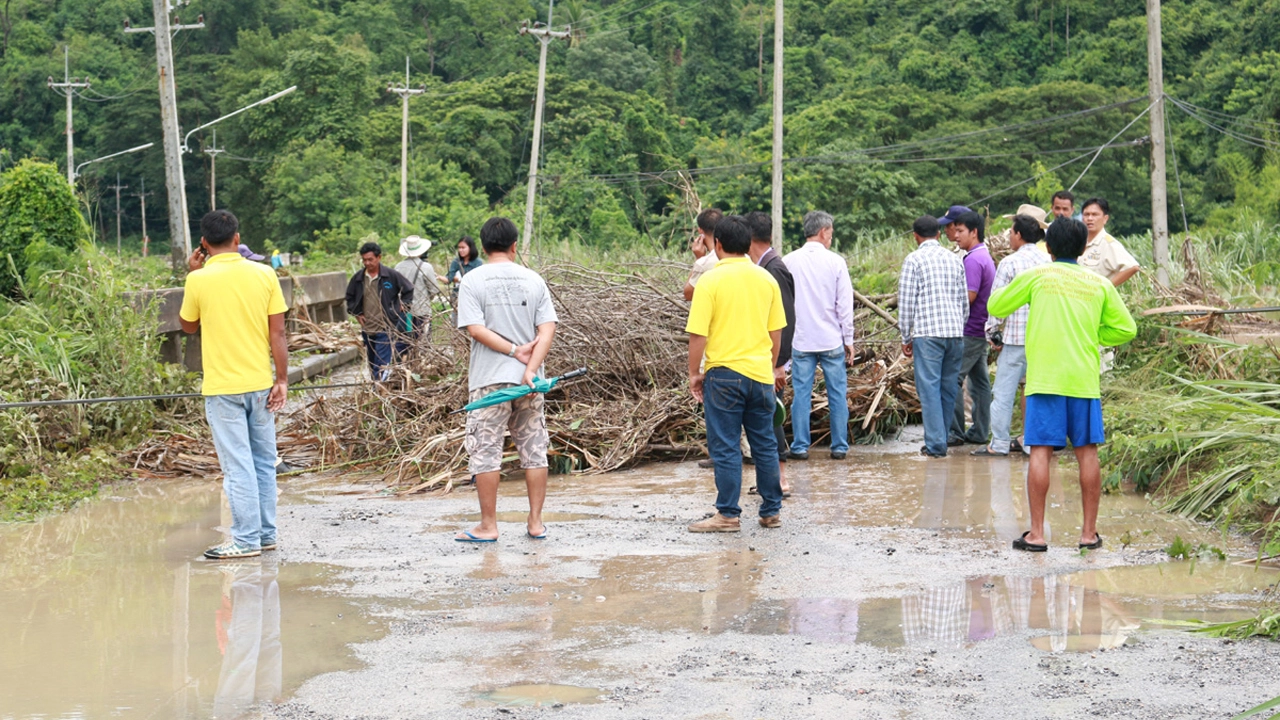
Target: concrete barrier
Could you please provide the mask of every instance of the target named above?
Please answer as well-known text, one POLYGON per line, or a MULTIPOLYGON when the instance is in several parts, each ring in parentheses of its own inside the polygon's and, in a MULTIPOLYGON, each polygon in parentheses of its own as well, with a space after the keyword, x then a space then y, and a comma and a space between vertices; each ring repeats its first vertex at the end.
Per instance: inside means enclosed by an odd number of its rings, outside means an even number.
MULTIPOLYGON (((289 309, 286 320, 291 329, 296 326, 294 319, 299 308, 304 308, 307 316, 312 322, 337 322, 346 319, 345 294, 348 277, 345 273, 332 272, 321 274, 279 278, 282 293, 289 309)), ((159 309, 159 332, 165 336, 161 349, 161 358, 166 362, 184 365, 189 371, 198 372, 202 370, 199 333, 188 335, 182 332, 179 315, 184 293, 183 288, 168 288, 130 294, 141 302, 156 301, 159 309)))

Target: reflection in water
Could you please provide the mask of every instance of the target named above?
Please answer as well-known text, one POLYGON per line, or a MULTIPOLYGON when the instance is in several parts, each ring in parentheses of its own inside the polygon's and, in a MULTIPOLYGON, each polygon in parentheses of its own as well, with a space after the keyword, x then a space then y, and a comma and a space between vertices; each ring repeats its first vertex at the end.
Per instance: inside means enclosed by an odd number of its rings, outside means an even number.
POLYGON ((277 580, 277 567, 274 559, 267 559, 259 563, 220 568, 224 575, 222 602, 216 614, 218 644, 223 657, 213 708, 216 718, 233 718, 257 703, 278 701, 282 693, 282 666, 283 656, 280 633, 280 593, 277 580))
POLYGON ((282 698, 315 674, 359 666, 346 645, 381 636, 386 624, 372 622, 348 601, 314 591, 329 580, 325 566, 290 563, 277 565, 273 554, 234 564, 197 561, 202 550, 217 539, 220 491, 211 483, 141 483, 59 515, 24 525, 0 526, 0 666, 0 720, 35 718, 231 718, 258 701, 282 698))

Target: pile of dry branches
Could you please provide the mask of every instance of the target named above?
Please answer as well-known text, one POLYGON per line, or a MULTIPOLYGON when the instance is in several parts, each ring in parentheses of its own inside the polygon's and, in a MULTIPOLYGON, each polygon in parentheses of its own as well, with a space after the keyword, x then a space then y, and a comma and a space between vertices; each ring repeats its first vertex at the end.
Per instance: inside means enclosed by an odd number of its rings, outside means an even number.
MULTIPOLYGON (((700 456, 706 453, 701 411, 687 389, 687 304, 678 294, 688 275, 686 266, 661 262, 618 266, 609 272, 566 263, 541 266, 540 271, 551 289, 560 322, 547 367, 550 376, 587 366, 589 375, 554 389, 545 399, 554 471, 608 472, 645 460, 700 456)), ((464 416, 448 414, 467 403, 468 339, 436 318, 436 326, 398 366, 392 382, 351 391, 312 396, 306 405, 288 415, 281 430, 280 453, 291 466, 308 467, 359 464, 383 469, 386 481, 406 493, 446 487, 465 477, 464 416)), ((895 334, 880 316, 859 312, 859 335, 868 340, 850 374, 849 402, 852 430, 856 436, 884 432, 918 411, 909 363, 900 357, 895 334)), ((134 453, 135 468, 152 475, 186 470, 198 474, 213 473, 212 453, 197 453, 190 437, 160 439, 134 453)), ((813 411, 815 440, 828 434, 825 391, 817 389, 813 411)), ((893 297, 876 298, 892 306, 893 297)))

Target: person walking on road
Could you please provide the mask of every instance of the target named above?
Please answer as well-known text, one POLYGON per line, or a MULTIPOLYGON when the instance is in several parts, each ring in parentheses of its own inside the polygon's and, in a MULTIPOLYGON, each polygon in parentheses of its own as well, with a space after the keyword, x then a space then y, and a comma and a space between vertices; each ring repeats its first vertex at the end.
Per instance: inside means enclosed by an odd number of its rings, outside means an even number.
POLYGON ((781 349, 781 335, 786 323, 780 288, 772 276, 750 260, 751 231, 741 217, 730 216, 721 220, 714 233, 717 266, 700 278, 686 326, 689 336, 688 372, 691 394, 704 405, 709 451, 715 463, 716 513, 707 519, 687 526, 692 533, 740 531, 742 466, 739 438, 744 429, 755 461, 757 488, 761 498, 759 524, 766 528, 779 528, 782 494, 773 421, 776 403, 774 389, 776 361, 781 349))
POLYGON ((990 421, 991 385, 985 324, 988 317, 987 302, 994 280, 996 268, 989 251, 984 242, 984 220, 978 213, 972 211, 959 215, 951 224, 956 245, 966 252, 963 261, 965 270, 969 313, 964 327, 963 352, 957 384, 967 386, 972 405, 972 424, 966 431, 964 404, 958 390, 948 445, 986 444, 990 433, 990 421))
POLYGON ((395 271, 407 279, 413 287, 414 293, 411 309, 413 337, 416 341, 430 326, 432 317, 432 300, 441 293, 434 268, 424 257, 432 245, 431 241, 412 234, 402 240, 397 253, 405 258, 395 266, 395 271))
POLYGON ((1053 451, 1071 444, 1078 460, 1083 519, 1078 548, 1101 549, 1103 541, 1096 528, 1101 485, 1097 446, 1105 441, 1099 382, 1099 345, 1120 345, 1136 337, 1136 325, 1112 283, 1080 266, 1077 260, 1087 245, 1086 225, 1071 218, 1059 218, 1048 228, 1046 241, 1054 261, 1021 273, 990 297, 989 312, 1004 318, 1030 303, 1026 340, 1027 368, 1025 442, 1031 449, 1027 483, 1032 528, 1013 541, 1014 549, 1032 552, 1046 552, 1049 543, 1043 527, 1053 451))
MULTIPOLYGON (((1010 429, 1015 400, 1019 386, 1026 374, 1025 339, 1029 307, 1024 305, 1016 310, 1006 319, 991 317, 987 320, 986 327, 990 345, 999 352, 990 412, 992 432, 991 444, 970 453, 975 456, 1007 456, 1014 448, 1010 429)), ((1044 220, 1027 215, 1015 215, 1010 234, 1010 246, 1013 252, 1001 260, 996 272, 992 290, 1007 286, 1016 276, 1039 265, 1049 262, 1049 257, 1038 249, 1037 244, 1044 237, 1044 220)), ((1019 443, 1017 451, 1022 449, 1019 443)))
POLYGON ((414 299, 414 288, 404 276, 381 263, 382 249, 376 242, 365 242, 359 250, 363 267, 351 277, 345 295, 347 311, 358 319, 369 365, 371 379, 375 382, 385 382, 390 379, 390 368, 396 355, 397 337, 403 337, 411 330, 407 315, 414 299))
POLYGON ((287 309, 276 273, 269 266, 249 261, 239 254, 238 219, 228 210, 214 210, 201 219, 201 246, 190 257, 179 319, 185 333, 202 333, 201 353, 204 376, 201 390, 232 516, 230 539, 205 551, 205 557, 216 560, 252 557, 277 547, 276 507, 277 503, 275 413, 284 407, 287 398, 288 356, 285 323, 287 309))
POLYGON ((920 453, 929 457, 945 457, 947 453, 948 430, 959 388, 957 381, 963 350, 963 332, 969 309, 965 269, 960 259, 940 245, 938 220, 930 216, 922 216, 913 223, 913 232, 918 248, 904 259, 899 278, 899 325, 903 354, 912 359, 915 385, 922 409, 925 441, 920 453))
MULTIPOLYGON (((464 276, 459 289, 457 326, 471 335, 471 349, 468 379, 469 397, 473 401, 499 390, 544 379, 543 363, 550 350, 558 320, 546 282, 537 273, 515 262, 519 232, 509 218, 493 217, 482 226, 480 237, 489 262, 464 276)), ((544 409, 544 394, 535 392, 515 400, 472 411, 467 416, 465 446, 469 456, 469 471, 474 477, 481 510, 480 524, 455 536, 458 542, 487 543, 498 540, 496 508, 505 433, 509 431, 524 470, 529 506, 526 531, 530 539, 546 539, 547 529, 541 518, 548 480, 548 437, 544 409)))
POLYGON ((824 211, 810 211, 803 219, 806 244, 782 258, 795 280, 795 332, 792 347, 792 381, 794 394, 791 408, 793 437, 789 457, 807 461, 810 444, 810 415, 817 368, 821 366, 828 400, 832 459, 840 460, 846 457, 849 445, 848 435, 847 364, 852 361, 854 337, 853 316, 853 291, 846 261, 830 249, 833 235, 833 217, 824 211))

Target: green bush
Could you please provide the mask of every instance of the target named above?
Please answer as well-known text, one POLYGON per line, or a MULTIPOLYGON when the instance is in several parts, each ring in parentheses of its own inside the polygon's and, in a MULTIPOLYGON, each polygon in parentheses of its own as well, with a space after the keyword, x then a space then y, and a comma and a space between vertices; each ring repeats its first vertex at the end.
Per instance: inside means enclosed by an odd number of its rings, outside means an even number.
POLYGON ((0 264, 0 294, 12 295, 33 259, 42 270, 57 266, 64 259, 57 250, 72 251, 90 239, 89 227, 79 211, 74 193, 64 177, 54 165, 27 159, 0 175, 0 264))

